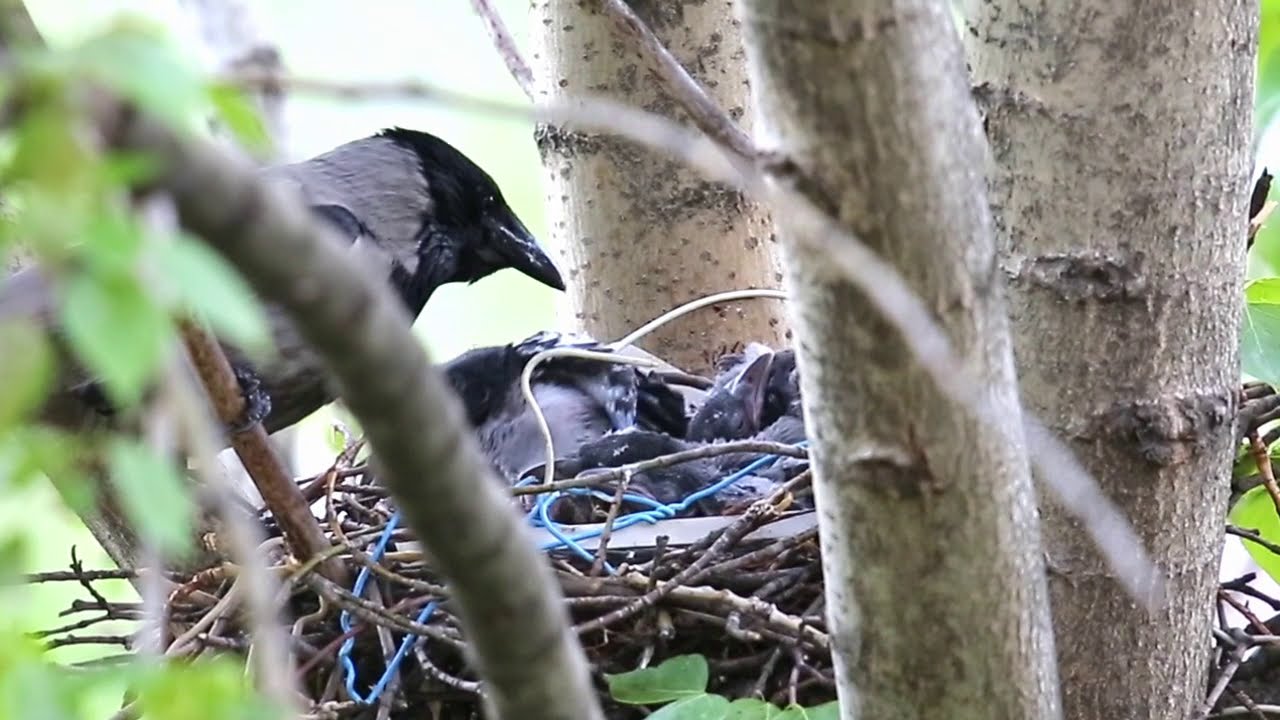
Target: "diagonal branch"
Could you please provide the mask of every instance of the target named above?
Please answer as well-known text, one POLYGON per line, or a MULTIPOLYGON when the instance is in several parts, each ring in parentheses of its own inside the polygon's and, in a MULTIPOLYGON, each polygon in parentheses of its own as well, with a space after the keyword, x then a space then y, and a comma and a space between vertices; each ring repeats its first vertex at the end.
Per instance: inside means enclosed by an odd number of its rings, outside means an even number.
POLYGON ((604 13, 612 17, 620 34, 636 43, 642 57, 646 58, 668 92, 678 101, 697 127, 709 136, 746 160, 752 160, 764 156, 750 138, 690 74, 625 0, 602 0, 604 13))
POLYGON ((540 719, 602 718, 581 648, 568 632, 568 617, 545 561, 535 550, 519 517, 481 457, 475 440, 464 428, 462 409, 410 331, 410 320, 385 283, 352 269, 348 250, 282 189, 266 184, 244 160, 221 153, 206 142, 181 138, 134 108, 102 93, 95 95, 92 115, 106 143, 116 149, 151 154, 161 166, 153 185, 172 194, 182 224, 235 264, 264 299, 280 305, 324 358, 350 411, 359 419, 382 468, 381 479, 392 492, 408 522, 449 581, 480 672, 485 678, 497 717, 540 719))
MULTIPOLYGON (((308 506, 307 501, 271 445, 266 432, 259 422, 244 432, 230 433, 230 443, 254 483, 266 506, 280 526, 290 550, 299 561, 303 562, 324 552, 330 545, 308 506)), ((208 331, 191 321, 184 321, 181 326, 183 342, 220 421, 228 426, 238 421, 245 409, 245 402, 229 362, 220 347, 208 331)), ((320 572, 335 582, 344 582, 347 575, 341 563, 329 558, 320 565, 320 572)))
POLYGON ((493 7, 491 0, 471 0, 473 10, 483 21, 494 45, 513 78, 527 98, 533 101, 533 76, 530 66, 525 62, 513 37, 507 28, 496 8, 493 7))

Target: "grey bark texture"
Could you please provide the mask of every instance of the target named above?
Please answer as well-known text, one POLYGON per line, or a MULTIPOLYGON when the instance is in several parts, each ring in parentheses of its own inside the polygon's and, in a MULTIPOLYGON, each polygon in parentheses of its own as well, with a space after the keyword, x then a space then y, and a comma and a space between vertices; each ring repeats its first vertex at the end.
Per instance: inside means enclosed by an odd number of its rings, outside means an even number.
MULTIPOLYGON (((843 718, 1053 719, 1060 710, 1035 499, 1025 448, 1002 441, 996 429, 976 423, 968 411, 945 398, 911 356, 901 339, 822 254, 787 242, 787 263, 813 454, 827 598, 843 718)), ((931 307, 958 353, 1017 438, 1022 435, 1004 298, 984 185, 981 136, 947 2, 939 0, 746 0, 740 4, 761 128, 797 166, 799 188, 894 265, 931 307)), ((789 219, 778 217, 779 233, 786 238, 789 219)))
POLYGON ((495 717, 535 720, 598 720, 602 718, 581 647, 569 629, 568 616, 545 558, 537 551, 501 483, 493 476, 466 424, 462 408, 411 333, 411 319, 385 282, 366 273, 353 272, 350 252, 298 202, 264 181, 246 161, 203 142, 182 139, 132 108, 105 97, 93 113, 107 146, 116 150, 147 153, 157 160, 156 189, 171 193, 183 227, 201 238, 238 268, 262 298, 285 308, 305 339, 323 356, 350 411, 360 421, 381 469, 380 478, 449 585, 495 717))
POLYGON ((1069 442, 1109 495, 1131 517, 1167 580, 1167 605, 1151 616, 1126 599, 1076 525, 1049 503, 1043 509, 1065 709, 1069 718, 1187 718, 1205 694, 1212 595, 1216 586, 1232 455, 1232 429, 1239 378, 1238 349, 1258 7, 1254 0, 1163 1, 1142 3, 1045 0, 967 0, 966 37, 975 85, 992 149, 991 194, 1002 252, 1001 267, 1009 283, 1015 349, 1026 405, 1069 442))
MULTIPOLYGON (((618 138, 541 126, 536 135, 545 170, 549 226, 561 250, 576 326, 601 339, 618 339, 644 322, 684 302, 712 292, 751 287, 779 287, 782 277, 768 213, 734 189, 704 180, 675 161, 618 138)), ((604 95, 683 121, 686 114, 653 77, 635 43, 614 33, 615 24, 594 0, 538 0, 533 4, 535 52, 532 57, 538 99, 557 100, 588 93, 604 95)), ((710 94, 736 118, 742 118, 749 96, 738 27, 726 0, 637 0, 629 4, 710 94)), ((778 302, 751 300, 725 304, 680 318, 640 343, 647 350, 684 369, 702 372, 737 342, 753 340, 777 346, 786 342, 785 312, 778 302)))

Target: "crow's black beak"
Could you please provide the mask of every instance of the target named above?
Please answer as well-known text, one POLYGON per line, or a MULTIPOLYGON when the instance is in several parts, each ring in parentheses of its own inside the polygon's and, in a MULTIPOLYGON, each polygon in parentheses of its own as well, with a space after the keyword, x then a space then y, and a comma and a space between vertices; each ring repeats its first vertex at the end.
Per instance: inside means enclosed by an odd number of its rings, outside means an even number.
POLYGON ((490 247, 508 266, 541 283, 562 292, 566 287, 557 268, 522 222, 512 212, 504 212, 498 217, 490 216, 485 218, 485 224, 489 237, 490 247))

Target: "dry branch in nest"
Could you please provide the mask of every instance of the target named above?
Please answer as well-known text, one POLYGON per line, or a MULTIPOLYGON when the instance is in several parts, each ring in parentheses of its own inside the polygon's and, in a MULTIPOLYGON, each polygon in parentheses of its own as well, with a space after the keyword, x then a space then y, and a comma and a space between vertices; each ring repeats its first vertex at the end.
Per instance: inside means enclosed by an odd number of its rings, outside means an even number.
MULTIPOLYGON (((712 674, 708 691, 731 697, 763 697, 776 703, 814 705, 836 698, 824 611, 821 567, 814 514, 787 512, 793 499, 809 492, 807 470, 736 516, 671 520, 614 531, 633 466, 515 490, 512 503, 527 503, 539 494, 574 487, 598 491, 571 499, 575 516, 594 520, 599 534, 577 548, 548 550, 574 627, 590 659, 610 718, 643 717, 645 711, 610 701, 603 676, 654 664, 672 656, 696 652, 707 657, 712 674)), ((478 717, 483 686, 467 666, 466 644, 446 586, 407 531, 392 527, 396 512, 366 466, 354 462, 361 445, 352 440, 325 474, 297 481, 307 499, 314 502, 330 550, 303 563, 286 556, 270 568, 282 582, 280 602, 290 625, 289 641, 295 676, 309 701, 310 717, 478 717), (366 585, 358 594, 316 572, 324 563, 337 561, 355 578, 368 568, 366 585)), ((167 596, 168 634, 161 646, 171 658, 221 653, 248 654, 255 641, 241 604, 240 566, 226 561, 192 574, 169 576, 176 588, 167 596)), ((75 601, 65 614, 86 618, 40 633, 52 649, 71 644, 96 644, 132 649, 133 637, 119 630, 119 621, 136 621, 142 616, 141 604, 109 601, 94 588, 98 582, 133 576, 122 571, 87 571, 75 560, 70 570, 32 576, 32 582, 76 581, 89 597, 75 601), (96 630, 114 621, 110 632, 96 630)), ((728 443, 692 452, 693 457, 749 450, 804 456, 802 448, 764 444, 728 443)), ((279 525, 265 508, 259 516, 273 549, 285 548, 279 525)), ((690 458, 689 451, 645 462, 645 468, 690 458)), ((562 526, 570 536, 582 527, 562 526)))

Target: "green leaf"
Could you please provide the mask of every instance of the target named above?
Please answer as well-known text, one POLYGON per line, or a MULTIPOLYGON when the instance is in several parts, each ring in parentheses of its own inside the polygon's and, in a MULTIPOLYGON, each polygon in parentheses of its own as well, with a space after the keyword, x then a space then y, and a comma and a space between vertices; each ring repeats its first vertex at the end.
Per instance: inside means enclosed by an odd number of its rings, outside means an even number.
POLYGON ((207 319, 215 333, 228 339, 250 354, 263 351, 270 347, 270 336, 266 316, 249 286, 229 263, 203 243, 184 235, 178 235, 169 242, 158 243, 155 255, 156 270, 179 302, 207 319))
POLYGON ((68 338, 77 355, 96 376, 100 377, 112 399, 123 405, 132 405, 140 399, 148 380, 159 365, 172 334, 172 327, 167 315, 150 300, 136 281, 125 275, 80 274, 72 279, 63 290, 62 321, 68 338))
POLYGON ((76 132, 75 122, 66 109, 41 105, 24 114, 18 127, 17 142, 12 159, 5 169, 4 178, 6 184, 22 180, 30 180, 52 189, 68 191, 84 179, 93 161, 93 155, 82 134, 76 132))
POLYGON ((54 364, 54 354, 50 343, 45 333, 30 323, 17 321, 0 322, 0 377, 5 379, 0 385, 0 430, 16 423, 42 403, 52 379, 54 364))
POLYGON ((649 716, 649 720, 724 720, 730 704, 727 699, 719 695, 705 693, 683 698, 665 706, 649 716))
POLYGON ((184 479, 173 464, 155 453, 152 449, 121 436, 113 440, 109 449, 109 459, 112 482, 118 493, 125 513, 138 529, 143 538, 155 543, 162 551, 179 556, 190 550, 189 540, 194 512, 193 504, 187 492, 184 479))
POLYGON ((72 70, 99 80, 144 109, 180 129, 191 129, 200 112, 207 106, 201 75, 189 64, 185 55, 167 39, 157 26, 134 18, 120 20, 107 31, 88 40, 69 54, 72 70))
POLYGON ((1257 53, 1255 132, 1259 134, 1266 132, 1280 107, 1280 0, 1261 0, 1261 21, 1259 31, 1259 43, 1257 53))
POLYGON ((790 706, 774 720, 839 720, 839 709, 837 701, 832 701, 822 705, 811 707, 803 707, 796 705, 790 706))
POLYGON ((145 717, 155 720, 267 720, 282 716, 254 691, 250 683, 244 679, 243 667, 224 658, 218 658, 212 661, 201 661, 191 664, 175 664, 163 666, 151 677, 140 685, 139 700, 145 717))
POLYGON ((725 720, 775 720, 783 713, 782 709, 763 700, 752 698, 735 699, 728 707, 725 716, 725 720))
POLYGON ((135 266, 145 246, 146 234, 136 217, 116 209, 93 209, 89 227, 86 231, 88 242, 83 244, 83 255, 94 271, 100 274, 110 274, 128 276, 131 268, 135 266))
MULTIPOLYGON (((1280 545, 1280 519, 1275 506, 1264 486, 1257 486, 1244 493, 1231 510, 1229 514, 1229 521, 1238 527, 1256 530, 1264 539, 1280 545)), ((1272 579, 1280 581, 1280 557, 1258 544, 1244 539, 1242 544, 1253 559, 1272 579)))
POLYGON ((215 111, 216 117, 222 121, 240 143, 252 152, 260 152, 270 149, 271 142, 266 126, 253 102, 241 88, 225 83, 210 83, 206 90, 209 99, 215 111))
POLYGON ((47 477, 69 508, 79 514, 93 507, 94 485, 86 481, 81 466, 82 436, 56 430, 50 427, 37 425, 23 425, 0 436, 0 492, 9 484, 20 486, 42 475, 47 477))
POLYGON ((1280 278, 1264 278, 1247 283, 1245 290, 1245 317, 1242 330, 1241 345, 1242 371, 1255 378, 1274 385, 1280 383, 1280 278))
POLYGON ((21 581, 20 573, 26 564, 30 539, 26 533, 13 533, 0 536, 0 586, 13 585, 21 581))
POLYGON ((656 666, 619 674, 605 676, 612 697, 619 702, 640 705, 656 704, 704 694, 708 683, 709 671, 704 656, 693 654, 673 657, 656 666))

